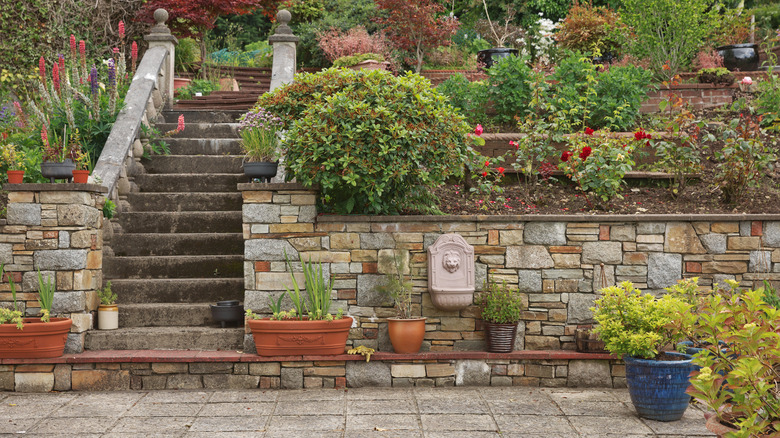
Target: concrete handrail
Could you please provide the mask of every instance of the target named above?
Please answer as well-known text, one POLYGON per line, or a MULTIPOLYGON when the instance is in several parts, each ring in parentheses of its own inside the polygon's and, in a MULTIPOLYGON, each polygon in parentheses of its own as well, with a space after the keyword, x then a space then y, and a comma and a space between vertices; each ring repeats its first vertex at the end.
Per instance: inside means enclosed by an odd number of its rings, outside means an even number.
POLYGON ((169 78, 159 78, 169 52, 163 47, 159 46, 148 49, 145 53, 137 69, 125 98, 124 104, 114 124, 101 154, 93 171, 93 175, 104 186, 108 189, 109 197, 115 197, 114 191, 131 150, 145 116, 147 105, 152 98, 153 91, 159 87, 158 82, 169 78))

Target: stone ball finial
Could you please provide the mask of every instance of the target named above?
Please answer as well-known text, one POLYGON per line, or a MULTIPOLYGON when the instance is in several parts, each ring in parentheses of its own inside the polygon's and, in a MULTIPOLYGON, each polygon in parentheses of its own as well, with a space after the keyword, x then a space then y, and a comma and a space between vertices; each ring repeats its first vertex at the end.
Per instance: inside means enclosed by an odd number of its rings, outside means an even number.
POLYGON ((287 10, 283 9, 277 12, 277 21, 282 25, 287 25, 291 20, 291 13, 287 10))
POLYGON ((168 19, 169 17, 169 13, 164 9, 160 8, 154 11, 154 18, 157 25, 164 25, 164 24, 168 19))

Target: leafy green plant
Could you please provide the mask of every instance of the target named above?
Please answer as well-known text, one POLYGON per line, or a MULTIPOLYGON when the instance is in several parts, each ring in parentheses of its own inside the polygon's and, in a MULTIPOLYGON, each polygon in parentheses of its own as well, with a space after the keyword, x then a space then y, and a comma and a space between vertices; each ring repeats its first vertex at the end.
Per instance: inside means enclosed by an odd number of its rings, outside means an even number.
POLYGON ((624 282, 618 285, 600 289, 601 297, 595 303, 595 307, 591 309, 594 313, 594 318, 598 325, 593 329, 604 343, 607 350, 621 358, 625 355, 638 358, 651 359, 655 358, 665 345, 674 345, 683 335, 671 328, 672 315, 691 306, 679 298, 667 294, 659 299, 651 294, 635 289, 631 282, 624 282))
POLYGON ((630 65, 628 66, 614 66, 596 76, 595 95, 592 99, 593 107, 589 113, 589 126, 596 128, 603 128, 615 131, 627 131, 634 127, 639 116, 642 102, 647 98, 648 87, 651 81, 652 76, 651 72, 640 67, 630 65))
POLYGON ((112 305, 116 303, 117 297, 116 293, 113 292, 111 286, 111 281, 108 281, 103 289, 97 289, 98 296, 102 305, 112 305))
POLYGON ((190 99, 198 93, 201 93, 202 96, 206 96, 220 89, 219 83, 208 79, 193 79, 191 83, 185 87, 181 88, 177 90, 177 97, 180 99, 190 99))
POLYGON ((342 67, 348 67, 356 65, 364 61, 371 60, 380 62, 384 62, 385 58, 383 55, 374 53, 364 53, 360 54, 356 54, 347 56, 343 56, 334 60, 333 63, 333 67, 341 68, 342 67))
POLYGON ((718 161, 717 170, 714 182, 721 191, 723 201, 727 203, 734 203, 743 196, 748 188, 758 185, 765 169, 774 156, 773 152, 767 148, 762 139, 763 133, 757 118, 749 114, 740 114, 740 117, 731 121, 729 127, 720 132, 725 144, 723 148, 714 154, 718 161))
POLYGON ((516 323, 521 319, 521 315, 523 308, 523 299, 517 288, 512 288, 504 281, 500 284, 489 278, 487 289, 477 297, 477 302, 481 309, 481 317, 484 321, 496 324, 511 324, 516 323))
POLYGON ((0 308, 0 324, 15 324, 18 330, 23 330, 23 315, 21 311, 8 309, 4 308, 0 308))
POLYGON ((42 314, 41 320, 44 322, 49 322, 55 291, 55 286, 53 278, 48 278, 45 282, 40 272, 38 270, 38 301, 42 314))
POLYGON ((488 103, 488 84, 484 81, 470 81, 463 75, 459 73, 449 77, 449 78, 437 86, 437 91, 447 96, 451 105, 460 110, 468 123, 473 126, 479 123, 487 121, 486 110, 488 103))
POLYGON ((736 428, 729 436, 740 437, 777 436, 780 431, 780 394, 777 390, 777 383, 780 379, 780 310, 764 302, 764 290, 741 290, 736 281, 726 280, 727 286, 708 296, 700 310, 699 322, 694 332, 711 345, 694 357, 694 363, 701 368, 693 373, 688 393, 714 411, 719 420, 736 428))
POLYGON ((174 54, 174 68, 176 72, 190 72, 194 71, 194 67, 201 61, 201 50, 198 42, 191 38, 179 38, 174 54))
POLYGON ((281 118, 289 128, 283 144, 286 148, 287 177, 307 186, 317 184, 320 188, 320 205, 324 210, 345 213, 393 214, 405 210, 434 211, 435 201, 430 189, 442 184, 449 176, 461 176, 472 140, 466 135, 470 130, 457 111, 446 102, 446 98, 430 86, 430 82, 420 76, 412 74, 396 77, 385 71, 355 71, 343 69, 329 69, 319 73, 298 75, 295 81, 260 97, 258 104, 281 118))
POLYGON ((559 45, 565 49, 582 52, 601 53, 611 52, 615 55, 628 39, 628 29, 622 21, 619 13, 603 6, 594 6, 590 3, 586 2, 579 3, 575 2, 568 13, 555 37, 559 45))
POLYGON ((259 106, 255 106, 240 117, 239 133, 241 137, 241 145, 246 155, 246 159, 251 162, 260 161, 271 162, 277 160, 280 153, 279 147, 280 137, 283 127, 283 123, 281 119, 259 106))
POLYGON ((116 209, 116 205, 112 200, 108 199, 106 199, 103 205, 102 210, 103 217, 110 220, 114 217, 116 209))
POLYGON ((398 318, 409 319, 414 318, 412 315, 412 300, 413 284, 410 278, 408 280, 405 274, 408 269, 408 257, 404 257, 399 253, 394 253, 393 256, 382 254, 386 258, 379 261, 386 266, 392 264, 394 272, 385 275, 386 281, 383 285, 377 286, 377 289, 391 298, 398 313, 398 318))
MULTIPOLYGON (((768 71, 764 80, 758 82, 755 103, 756 111, 760 118, 761 126, 768 130, 775 132, 780 132, 780 75, 775 71, 768 71)), ((774 49, 780 40, 780 32, 767 39, 762 46, 768 58, 763 66, 773 66, 778 64, 777 56, 774 52, 774 49)))
POLYGON ((531 90, 528 82, 531 77, 532 71, 528 64, 527 58, 520 56, 508 56, 497 62, 487 71, 489 78, 488 96, 493 103, 493 107, 497 114, 496 119, 502 123, 512 122, 516 116, 523 117, 527 109, 527 103, 531 97, 531 90))
POLYGON ((712 68, 702 68, 697 72, 699 83, 708 83, 730 85, 735 81, 735 77, 729 70, 724 67, 716 67, 712 68))

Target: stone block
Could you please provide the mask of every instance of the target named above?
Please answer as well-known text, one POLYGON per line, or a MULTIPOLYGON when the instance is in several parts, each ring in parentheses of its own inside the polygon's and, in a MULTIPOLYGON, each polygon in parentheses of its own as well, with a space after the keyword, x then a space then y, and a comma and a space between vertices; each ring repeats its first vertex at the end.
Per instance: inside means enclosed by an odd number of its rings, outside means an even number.
POLYGON ((162 362, 160 363, 152 363, 151 366, 152 372, 156 374, 167 374, 188 373, 188 364, 184 363, 166 363, 162 362))
POLYGON ((577 324, 588 324, 593 323, 593 314, 590 309, 595 306, 595 300, 599 298, 599 294, 577 293, 571 293, 569 296, 568 308, 567 323, 572 325, 577 324))
POLYGON ((41 204, 25 203, 10 203, 7 205, 6 218, 6 223, 9 225, 29 225, 34 226, 41 225, 41 204))
POLYGON ((610 368, 609 361, 605 360, 569 360, 567 387, 585 387, 608 388, 612 386, 612 378, 610 372, 610 368))
POLYGON ((615 279, 615 265, 605 265, 603 266, 595 266, 594 271, 592 283, 592 289, 597 291, 604 287, 612 286, 616 284, 615 279))
POLYGON ((739 222, 715 222, 711 224, 711 233, 722 233, 726 234, 731 233, 739 233, 739 222))
POLYGON ((227 389, 233 390, 242 389, 253 389, 258 388, 260 380, 260 376, 246 375, 217 374, 213 375, 203 375, 203 387, 206 389, 218 389, 222 390, 227 389))
POLYGON ((455 368, 452 364, 436 363, 435 363, 425 365, 426 373, 427 377, 432 378, 447 377, 455 375, 455 368))
POLYGON ((707 252, 702 245, 696 232, 691 224, 687 222, 671 222, 667 224, 665 235, 664 246, 664 252, 691 254, 702 254, 707 252))
POLYGON ((70 316, 73 322, 71 328, 71 333, 82 333, 88 330, 92 329, 92 313, 72 313, 70 316))
POLYGON ((583 269, 546 269, 542 271, 542 279, 579 279, 583 278, 583 269))
POLYGON ((611 240, 618 241, 634 241, 636 237, 636 230, 635 226, 631 225, 614 225, 611 227, 610 236, 611 240))
POLYGON ((385 362, 378 362, 350 361, 346 363, 346 376, 347 386, 355 388, 364 387, 388 387, 392 386, 392 377, 389 363, 385 362))
POLYGON ((83 205, 76 205, 71 204, 67 205, 57 205, 57 222, 59 226, 83 226, 97 228, 101 217, 97 209, 83 205))
POLYGON ((0 243, 0 263, 5 264, 13 264, 13 244, 9 243, 0 243))
POLYGON ((750 251, 749 270, 751 272, 771 272, 771 251, 750 251))
POLYGON ((75 192, 53 191, 50 192, 44 191, 40 193, 40 204, 71 204, 92 205, 92 199, 89 193, 85 192, 75 192))
POLYGON ((712 273, 729 274, 737 274, 746 273, 748 267, 746 262, 740 261, 714 261, 710 262, 702 262, 702 273, 708 274, 712 273))
POLYGON ((10 371, 0 371, 0 391, 14 391, 15 385, 15 381, 14 372, 10 371))
POLYGON ((648 287, 652 289, 660 289, 672 286, 682 277, 682 254, 650 253, 648 259, 648 287))
POLYGON ((727 248, 730 250, 758 250, 760 243, 760 237, 748 237, 728 236, 727 248))
POLYGON ((386 249, 395 247, 395 242, 391 233, 382 233, 379 232, 375 233, 360 233, 360 249, 386 249))
POLYGON ((391 376, 395 378, 418 378, 426 376, 426 370, 425 365, 421 364, 391 364, 391 376))
POLYGON ((475 319, 471 318, 451 317, 440 317, 441 331, 453 331, 460 332, 462 331, 471 332, 475 330, 475 319))
POLYGON ((519 230, 499 230, 499 245, 505 247, 510 246, 523 245, 523 230, 521 229, 519 230))
POLYGON ((647 276, 647 267, 640 265, 632 265, 630 266, 617 266, 615 271, 615 275, 620 276, 647 276))
POLYGON ((662 222, 640 222, 637 226, 637 234, 661 234, 665 232, 666 228, 666 223, 662 222))
POLYGON ((23 273, 22 280, 22 290, 29 292, 37 292, 39 289, 39 285, 38 272, 41 274, 41 279, 45 284, 54 283, 57 289, 63 289, 56 282, 55 273, 52 271, 29 271, 23 273))
POLYGON ((165 389, 167 380, 167 375, 153 375, 149 376, 142 376, 142 389, 147 390, 160 390, 165 389))
POLYGON ((284 389, 299 389, 303 388, 303 368, 295 368, 283 367, 280 372, 281 382, 281 387, 284 389))
POLYGON ((506 248, 506 268, 535 269, 552 268, 555 264, 547 249, 543 246, 527 245, 521 246, 511 246, 506 248))
POLYGON ((356 233, 330 233, 330 249, 360 249, 360 235, 356 233))
POLYGON ((380 291, 378 287, 386 284, 388 278, 384 275, 372 274, 362 274, 357 276, 357 306, 378 306, 383 307, 392 305, 392 299, 386 294, 380 291))
POLYGON ((579 254, 551 254, 555 264, 555 268, 579 268, 581 263, 579 254))
POLYGON ((203 388, 202 376, 198 375, 180 374, 172 374, 167 376, 165 389, 199 389, 203 388))
POLYGON ((268 224, 273 223, 281 223, 281 209, 279 205, 263 204, 244 204, 242 208, 242 215, 243 223, 264 223, 268 224))
POLYGON ((73 248, 91 248, 93 240, 97 241, 97 231, 88 230, 86 231, 81 231, 73 232, 70 237, 70 246, 73 248))
POLYGON ((763 242, 764 246, 771 247, 780 247, 780 221, 764 221, 763 238, 763 242))
POLYGON ((535 245, 566 245, 566 223, 560 222, 527 222, 524 227, 524 239, 525 243, 535 245))
POLYGON ((455 362, 455 382, 456 386, 490 386, 491 369, 489 365, 483 361, 473 360, 461 360, 455 362))
POLYGON ((72 370, 72 390, 77 391, 125 391, 130 389, 130 372, 127 370, 94 370, 72 370))
POLYGON ((233 369, 233 364, 228 362, 221 362, 201 363, 198 362, 194 363, 189 363, 189 372, 192 374, 227 374, 232 373, 233 369))
POLYGON ((582 255, 582 263, 593 264, 605 263, 606 264, 617 264, 622 263, 622 246, 621 242, 603 241, 597 242, 584 242, 582 246, 583 250, 582 255))
POLYGON ((699 236, 702 243, 707 252, 711 254, 722 254, 726 252, 727 246, 727 236, 724 234, 710 233, 699 236))
POLYGON ((87 249, 58 249, 56 250, 44 250, 36 251, 34 255, 34 266, 36 270, 51 270, 56 271, 79 270, 87 268, 87 249))
POLYGON ((529 335, 525 337, 525 349, 532 350, 560 350, 560 341, 558 337, 550 336, 533 336, 529 335))
POLYGON ((555 370, 553 366, 549 365, 531 364, 527 364, 525 367, 525 375, 529 377, 548 378, 555 378, 555 370))
POLYGON ((55 292, 52 307, 52 313, 65 313, 82 312, 86 310, 86 298, 84 293, 80 291, 74 292, 55 292))
POLYGON ((249 375, 266 376, 280 376, 281 365, 277 362, 268 362, 264 363, 249 363, 249 375))
POLYGON ((518 289, 520 292, 533 293, 538 293, 542 292, 542 284, 541 271, 537 270, 518 270, 518 289))
POLYGON ((14 373, 14 388, 15 392, 32 393, 48 392, 53 390, 55 381, 53 372, 46 373, 14 373))

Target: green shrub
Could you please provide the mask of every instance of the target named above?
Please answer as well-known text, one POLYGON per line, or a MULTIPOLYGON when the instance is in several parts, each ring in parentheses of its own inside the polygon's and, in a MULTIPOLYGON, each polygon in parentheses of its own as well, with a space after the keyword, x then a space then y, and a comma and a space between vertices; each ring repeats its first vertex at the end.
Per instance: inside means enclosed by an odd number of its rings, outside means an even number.
POLYGON ((565 57, 561 59, 551 79, 557 83, 552 89, 550 103, 556 113, 567 121, 570 126, 570 131, 582 130, 589 125, 590 112, 594 105, 597 72, 596 67, 587 56, 577 52, 567 52, 565 57))
POLYGON ((487 290, 483 292, 478 296, 477 301, 481 308, 481 318, 485 321, 496 324, 510 324, 517 323, 521 318, 523 307, 523 299, 517 288, 510 288, 504 280, 500 285, 491 278, 490 279, 487 290))
POLYGON ((463 74, 455 74, 437 86, 437 90, 448 97, 452 105, 460 110, 470 125, 475 125, 479 123, 486 123, 487 118, 485 110, 488 102, 488 88, 485 82, 480 81, 470 82, 463 74))
POLYGON ((201 50, 198 42, 191 38, 181 38, 175 49, 174 56, 174 67, 176 72, 191 72, 196 64, 201 61, 201 50))
POLYGON ((630 66, 612 67, 607 71, 603 72, 598 75, 595 89, 596 95, 593 101, 593 107, 590 117, 589 127, 597 128, 607 128, 613 131, 627 131, 633 128, 640 114, 641 104, 647 97, 648 86, 650 85, 652 74, 648 71, 640 67, 630 66))
POLYGON ((489 81, 490 85, 488 95, 492 102, 499 122, 506 123, 512 122, 515 116, 523 116, 527 110, 531 94, 530 86, 528 82, 531 78, 532 71, 528 64, 528 58, 521 56, 510 56, 502 59, 488 70, 489 81))
POLYGON ((282 118, 289 128, 285 141, 288 176, 307 186, 319 185, 321 209, 342 213, 394 214, 405 210, 432 211, 436 201, 430 189, 443 183, 447 177, 463 175, 463 165, 470 150, 466 134, 470 131, 463 118, 425 78, 413 74, 397 77, 386 71, 357 71, 342 69, 329 69, 316 74, 297 75, 295 81, 260 97, 258 104, 282 118))
POLYGON ((193 79, 191 83, 185 87, 181 88, 177 90, 177 97, 180 99, 191 99, 199 91, 204 97, 214 91, 218 91, 220 88, 219 84, 207 79, 193 79))

